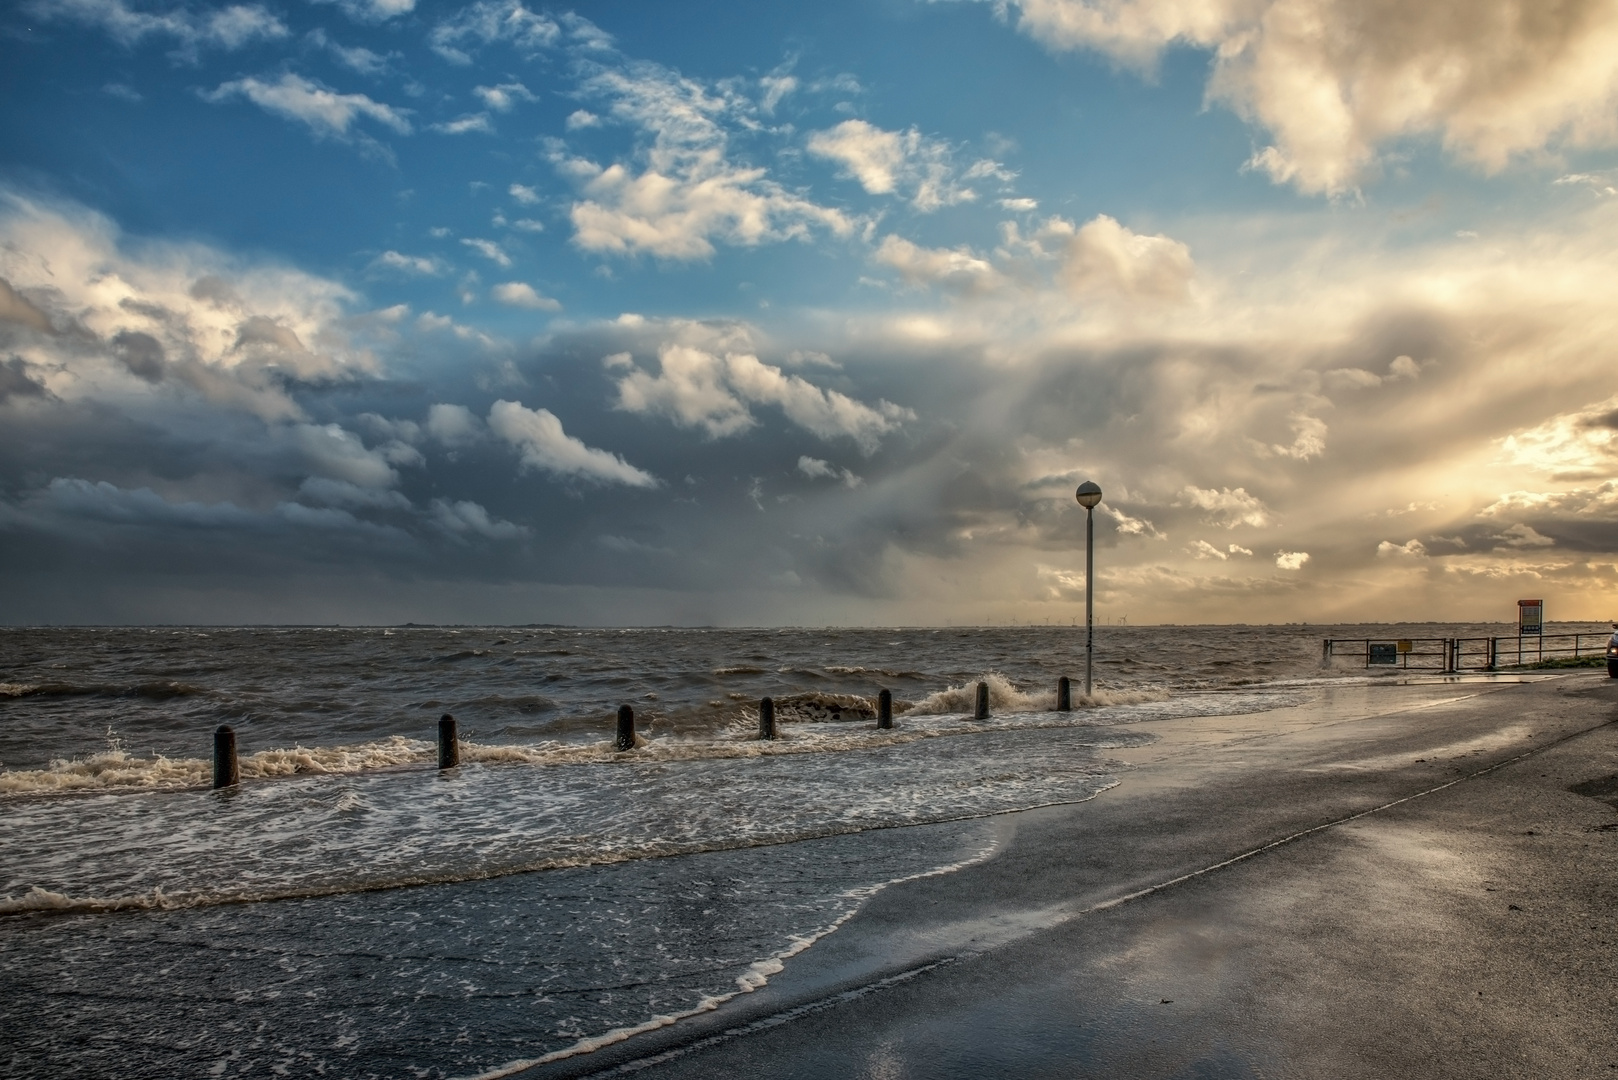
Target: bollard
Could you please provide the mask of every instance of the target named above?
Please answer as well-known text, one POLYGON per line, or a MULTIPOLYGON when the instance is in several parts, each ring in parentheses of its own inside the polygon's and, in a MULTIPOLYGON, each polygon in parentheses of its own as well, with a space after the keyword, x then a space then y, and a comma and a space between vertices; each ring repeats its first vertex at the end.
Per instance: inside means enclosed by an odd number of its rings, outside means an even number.
POLYGON ((776 735, 774 703, 772 697, 765 697, 760 700, 759 713, 758 738, 762 740, 774 740, 776 735))
POLYGON ((1071 690, 1070 681, 1067 676, 1061 676, 1058 681, 1056 700, 1056 711, 1066 712, 1071 710, 1071 690))
POLYGON ((1498 638, 1494 637, 1488 638, 1486 671, 1495 671, 1497 667, 1497 656, 1498 638))
POLYGON ((235 733, 230 725, 220 725, 214 732, 213 767, 212 788, 217 789, 237 786, 240 782, 240 775, 235 733))
POLYGON ((458 749, 457 726, 455 719, 449 714, 444 714, 438 722, 438 750, 437 755, 438 769, 443 770, 458 766, 458 749))
POLYGON ((1323 639, 1321 659, 1321 667, 1326 668, 1331 666, 1332 655, 1333 651, 1331 638, 1323 639))
POLYGON ((629 705, 625 704, 620 706, 617 717, 617 730, 615 744, 615 748, 620 751, 625 751, 635 748, 635 726, 633 710, 629 705))
POLYGON ((981 681, 977 684, 976 695, 976 703, 974 719, 979 720, 985 720, 989 718, 989 696, 987 683, 981 681))
POLYGON ((890 690, 882 689, 878 696, 878 714, 877 725, 879 729, 891 729, 893 725, 892 702, 892 695, 890 690))

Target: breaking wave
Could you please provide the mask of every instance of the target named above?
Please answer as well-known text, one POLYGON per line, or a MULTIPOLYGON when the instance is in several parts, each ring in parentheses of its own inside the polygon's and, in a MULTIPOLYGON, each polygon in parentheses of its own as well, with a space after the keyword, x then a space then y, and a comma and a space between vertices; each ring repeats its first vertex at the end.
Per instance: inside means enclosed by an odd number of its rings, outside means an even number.
MULTIPOLYGON (((1055 689, 1031 693, 1024 692, 1001 673, 989 671, 980 678, 988 685, 990 712, 1033 712, 1054 710, 1056 702, 1055 689)), ((1167 700, 1171 695, 1165 690, 1148 688, 1133 689, 1096 689, 1088 696, 1075 690, 1071 700, 1074 707, 1085 708, 1139 704, 1167 700)), ((970 713, 976 709, 976 682, 958 686, 952 686, 929 695, 913 705, 911 710, 919 714, 947 714, 970 713)))

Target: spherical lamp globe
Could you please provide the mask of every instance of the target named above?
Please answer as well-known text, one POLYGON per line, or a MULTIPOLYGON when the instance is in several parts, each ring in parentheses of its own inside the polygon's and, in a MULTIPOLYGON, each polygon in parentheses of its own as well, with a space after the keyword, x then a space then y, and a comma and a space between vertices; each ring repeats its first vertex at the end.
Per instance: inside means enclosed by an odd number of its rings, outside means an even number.
POLYGON ((1088 510, 1094 508, 1102 499, 1102 489, 1092 481, 1086 481, 1077 488, 1076 497, 1079 504, 1088 510))

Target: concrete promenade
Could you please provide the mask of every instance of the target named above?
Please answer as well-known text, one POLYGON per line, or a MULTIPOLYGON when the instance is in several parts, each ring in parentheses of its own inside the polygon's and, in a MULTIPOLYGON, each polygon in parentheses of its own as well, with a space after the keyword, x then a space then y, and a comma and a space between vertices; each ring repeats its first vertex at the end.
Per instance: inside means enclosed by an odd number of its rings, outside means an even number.
POLYGON ((1004 816, 996 855, 964 871, 889 888, 760 990, 695 1021, 523 1074, 529 1078, 628 1073, 659 1078, 1229 1077, 1618 1077, 1618 812, 1573 785, 1617 801, 1618 729, 1618 681, 1580 672, 1541 681, 1470 679, 1333 687, 1315 704, 1258 715, 1153 722, 1157 744, 1116 754, 1133 765, 1120 786, 1087 803, 1004 816))

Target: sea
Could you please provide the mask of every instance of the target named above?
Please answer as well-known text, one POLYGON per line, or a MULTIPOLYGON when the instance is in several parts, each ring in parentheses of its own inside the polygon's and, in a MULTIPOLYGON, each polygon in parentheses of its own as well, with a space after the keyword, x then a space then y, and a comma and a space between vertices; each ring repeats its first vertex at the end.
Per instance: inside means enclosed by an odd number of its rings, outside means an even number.
MULTIPOLYGON (((580 1053, 705 1012, 760 987, 891 884, 993 858, 996 815, 1096 798, 1128 771, 1116 753, 1154 741, 1145 720, 1257 712, 1310 702, 1333 680, 1409 677, 1345 655, 1322 667, 1322 638, 1487 637, 1514 633, 1498 623, 1390 626, 1104 626, 1095 628, 1093 693, 1084 695, 1085 629, 1067 626, 919 628, 223 627, 0 628, 0 1076, 163 1077, 492 1077, 580 1053), (218 725, 236 731, 242 783, 212 791, 210 752, 218 725), (456 718, 461 764, 440 772, 434 739, 441 715, 456 718), (616 713, 626 703, 635 712, 636 746, 615 749, 616 713), (778 738, 758 739, 759 701, 774 699, 778 738), (876 695, 893 694, 894 727, 876 727, 876 695), (1072 678, 1074 710, 1055 712, 1057 679, 1072 678), (977 683, 989 686, 990 718, 972 716, 977 683)), ((1550 631, 1604 633, 1606 624, 1556 624, 1550 631)))

